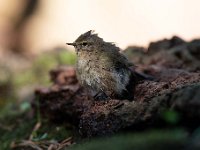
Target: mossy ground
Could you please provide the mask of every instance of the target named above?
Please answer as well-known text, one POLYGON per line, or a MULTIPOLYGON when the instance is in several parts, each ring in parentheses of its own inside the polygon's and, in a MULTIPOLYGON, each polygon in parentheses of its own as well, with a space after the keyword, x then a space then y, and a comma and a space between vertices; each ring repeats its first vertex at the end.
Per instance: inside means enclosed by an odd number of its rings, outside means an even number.
POLYGON ((70 136, 72 129, 67 129, 70 128, 61 125, 51 124, 48 121, 38 117, 38 114, 33 114, 31 107, 31 101, 33 98, 34 88, 40 85, 46 85, 50 84, 50 81, 48 71, 58 66, 66 64, 71 65, 75 63, 76 58, 74 53, 65 50, 61 50, 58 52, 50 52, 42 54, 36 58, 31 61, 29 67, 18 69, 14 72, 8 68, 2 67, 0 71, 4 73, 4 77, 0 77, 0 82, 2 89, 0 89, 0 144, 0 150, 7 150, 11 148, 12 143, 16 143, 22 140, 27 140, 32 134, 34 141, 45 140, 52 140, 59 141, 64 139, 70 136), (41 127, 37 131, 33 133, 33 127, 39 122, 41 122, 41 127))
POLYGON ((70 148, 72 149, 69 150, 100 150, 104 149, 113 150, 127 150, 131 149, 140 150, 165 150, 174 149, 178 150, 184 147, 187 135, 183 130, 156 130, 152 131, 149 131, 141 133, 128 133, 117 135, 111 137, 101 138, 95 139, 78 144, 70 148))

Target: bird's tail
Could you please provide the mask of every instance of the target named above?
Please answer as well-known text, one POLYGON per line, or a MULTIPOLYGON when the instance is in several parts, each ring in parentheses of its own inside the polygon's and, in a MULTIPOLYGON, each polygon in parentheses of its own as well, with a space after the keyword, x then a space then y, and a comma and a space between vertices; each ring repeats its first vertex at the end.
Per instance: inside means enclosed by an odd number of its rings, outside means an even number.
POLYGON ((152 76, 147 74, 138 72, 134 72, 135 75, 137 79, 137 81, 145 80, 154 81, 155 79, 156 78, 152 76))

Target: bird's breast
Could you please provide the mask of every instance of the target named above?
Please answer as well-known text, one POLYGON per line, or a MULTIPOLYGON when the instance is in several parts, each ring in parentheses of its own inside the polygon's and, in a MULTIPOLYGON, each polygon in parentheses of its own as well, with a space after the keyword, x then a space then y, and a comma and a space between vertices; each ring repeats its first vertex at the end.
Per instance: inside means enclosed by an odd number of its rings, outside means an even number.
POLYGON ((88 59, 85 59, 81 58, 83 59, 78 59, 77 64, 77 75, 79 80, 81 84, 86 85, 93 87, 96 86, 96 83, 100 83, 100 78, 97 70, 99 70, 95 67, 95 63, 92 61, 88 59))

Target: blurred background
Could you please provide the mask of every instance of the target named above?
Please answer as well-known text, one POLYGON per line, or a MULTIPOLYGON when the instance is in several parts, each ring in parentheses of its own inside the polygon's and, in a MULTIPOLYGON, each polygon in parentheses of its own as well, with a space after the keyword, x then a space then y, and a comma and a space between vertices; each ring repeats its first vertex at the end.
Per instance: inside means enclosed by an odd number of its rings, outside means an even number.
POLYGON ((76 57, 72 48, 65 45, 66 42, 72 42, 81 34, 89 30, 94 30, 107 41, 114 42, 123 49, 131 45, 143 46, 147 47, 150 42, 165 38, 169 38, 175 35, 179 36, 185 40, 189 40, 200 37, 200 0, 109 0, 45 0, 0 0, 0 111, 0 119, 11 113, 10 108, 14 108, 18 111, 24 111, 30 108, 29 102, 32 98, 33 92, 35 88, 41 85, 46 85, 50 84, 48 74, 49 70, 59 65, 74 65, 76 57))
POLYGON ((175 35, 180 36, 187 40, 198 37, 200 32, 200 11, 198 7, 200 4, 199 0, 154 0, 150 1, 146 0, 112 0, 108 1, 104 0, 86 0, 82 1, 74 0, 57 0, 56 2, 52 0, 45 1, 37 0, 19 0, 16 2, 12 0, 0 0, 0 43, 1 53, 10 49, 21 51, 25 51, 29 53, 39 53, 42 51, 50 49, 57 46, 65 46, 66 41, 73 41, 82 33, 92 29, 99 33, 107 41, 112 41, 117 43, 122 49, 130 45, 141 45, 146 46, 151 41, 157 40, 161 38, 166 38, 175 35))
MULTIPOLYGON (((40 84, 47 81, 46 77, 47 73, 46 71, 58 64, 73 64, 75 61, 75 56, 72 47, 67 47, 64 43, 74 41, 79 35, 89 30, 94 30, 107 41, 114 42, 123 49, 131 45, 144 46, 148 46, 149 42, 158 40, 164 38, 169 38, 176 35, 186 40, 190 40, 194 38, 198 38, 200 34, 200 11, 199 7, 200 3, 198 0, 127 0, 85 0, 81 1, 77 0, 57 0, 56 2, 52 0, 45 1, 39 0, 0 0, 0 81, 1 85, 0 90, 1 99, 2 95, 11 95, 6 92, 13 92, 13 90, 6 89, 8 81, 17 85, 32 83, 29 86, 35 88, 38 80, 40 84), (40 78, 37 77, 40 71, 40 78), (64 50, 69 49, 68 53, 64 50), (6 85, 2 85, 6 81, 6 85), (2 91, 3 88, 7 90, 2 91), (33 60, 35 61, 33 66, 33 60), (25 67, 26 71, 24 72, 25 67)), ((24 92, 17 93, 22 96, 27 95, 30 88, 25 87, 23 91, 20 87, 16 89, 24 92)))

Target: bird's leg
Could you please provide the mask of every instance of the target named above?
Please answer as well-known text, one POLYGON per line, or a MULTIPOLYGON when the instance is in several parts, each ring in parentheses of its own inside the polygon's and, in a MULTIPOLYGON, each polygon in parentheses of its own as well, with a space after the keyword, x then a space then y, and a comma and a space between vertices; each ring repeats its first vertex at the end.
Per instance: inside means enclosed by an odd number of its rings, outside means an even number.
POLYGON ((112 99, 104 93, 105 92, 100 91, 98 92, 94 95, 94 99, 97 100, 105 100, 112 99))

